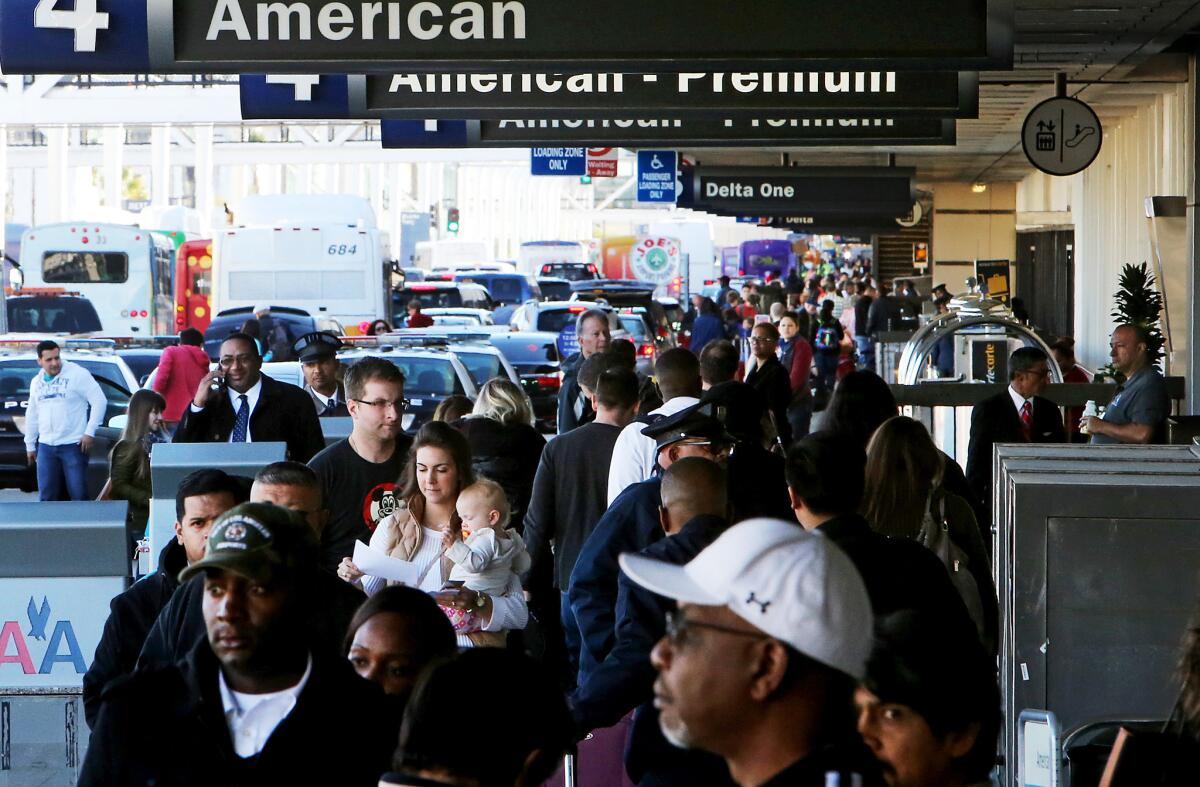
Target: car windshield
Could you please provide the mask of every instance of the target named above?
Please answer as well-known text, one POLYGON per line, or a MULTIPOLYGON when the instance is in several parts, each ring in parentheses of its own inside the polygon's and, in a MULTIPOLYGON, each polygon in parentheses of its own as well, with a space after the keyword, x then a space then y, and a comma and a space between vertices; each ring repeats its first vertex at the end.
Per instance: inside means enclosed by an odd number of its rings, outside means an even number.
POLYGON ((569 282, 563 281, 539 281, 539 286, 543 298, 547 300, 568 300, 571 294, 569 282))
POLYGON ((513 365, 519 365, 557 363, 559 358, 556 346, 553 342, 544 342, 534 341, 518 335, 508 336, 501 335, 493 338, 493 343, 513 365))
POLYGON ((499 357, 491 353, 477 352, 455 349, 454 353, 468 370, 472 380, 478 388, 495 377, 506 377, 499 357))
POLYGON ((546 310, 539 312, 536 329, 540 331, 559 333, 569 325, 573 330, 580 311, 574 311, 564 308, 565 309, 546 310))
POLYGON ((7 300, 9 331, 23 333, 75 333, 94 332, 102 330, 100 319, 90 301, 79 298, 33 297, 16 297, 7 300))
POLYGON ((620 321, 622 326, 635 340, 642 340, 647 338, 649 333, 646 325, 641 315, 620 315, 620 321))
POLYGON ((141 352, 126 354, 119 354, 130 368, 134 375, 134 377, 140 381, 156 369, 160 361, 161 353, 141 352))
POLYGON ((461 292, 456 288, 408 289, 398 292, 394 300, 395 313, 407 317, 407 304, 412 300, 418 300, 424 308, 442 308, 463 307, 463 300, 461 292))
POLYGON ((457 394, 466 394, 449 358, 399 357, 388 358, 401 369, 405 377, 405 394, 407 398, 442 397, 457 394))
POLYGON ((591 270, 587 265, 579 263, 549 263, 541 266, 540 272, 541 276, 562 278, 571 281, 589 280, 597 278, 597 274, 591 270))
MULTIPOLYGON (((0 362, 0 402, 6 405, 6 411, 10 406, 23 407, 27 403, 32 379, 42 371, 35 361, 31 359, 0 362)), ((130 394, 126 389, 118 369, 111 363, 78 359, 74 361, 93 374, 108 400, 108 411, 106 418, 125 411, 130 399, 130 394)))
POLYGON ((513 304, 522 302, 522 287, 518 280, 510 278, 496 278, 492 280, 488 289, 493 300, 503 303, 508 303, 513 304))

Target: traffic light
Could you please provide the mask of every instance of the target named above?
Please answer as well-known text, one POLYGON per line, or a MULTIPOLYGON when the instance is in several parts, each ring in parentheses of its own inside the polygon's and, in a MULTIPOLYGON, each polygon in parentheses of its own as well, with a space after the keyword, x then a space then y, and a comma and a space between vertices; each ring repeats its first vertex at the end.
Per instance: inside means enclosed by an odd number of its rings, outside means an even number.
POLYGON ((430 222, 431 228, 435 230, 438 229, 440 221, 440 207, 437 203, 430 205, 430 222))
POLYGON ((448 209, 447 214, 447 221, 446 228, 449 233, 456 234, 458 233, 460 226, 460 213, 458 208, 454 207, 448 209))
POLYGON ((580 177, 579 181, 581 185, 590 185, 592 182, 592 175, 586 174, 580 177))

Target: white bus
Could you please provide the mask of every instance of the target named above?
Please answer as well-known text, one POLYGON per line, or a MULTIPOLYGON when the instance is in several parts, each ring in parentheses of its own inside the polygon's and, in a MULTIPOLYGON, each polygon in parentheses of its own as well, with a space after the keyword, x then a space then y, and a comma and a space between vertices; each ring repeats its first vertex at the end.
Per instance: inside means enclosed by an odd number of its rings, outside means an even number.
POLYGON ((482 241, 475 241, 451 239, 432 241, 421 241, 416 244, 414 258, 414 266, 427 271, 442 270, 477 269, 482 265, 492 262, 488 248, 488 244, 482 241))
POLYGON ((168 240, 147 230, 132 226, 69 222, 29 228, 23 233, 21 243, 23 286, 31 288, 59 288, 79 293, 90 300, 98 314, 104 334, 120 336, 146 336, 174 334, 174 293, 173 246, 168 240))
POLYGON ((221 229, 214 238, 213 313, 218 314, 231 308, 282 306, 302 309, 314 317, 337 320, 349 335, 364 333, 374 319, 390 319, 390 265, 384 254, 379 232, 364 200, 360 204, 347 197, 291 196, 282 203, 278 197, 266 198, 299 218, 284 217, 262 209, 251 200, 234 212, 235 220, 247 215, 262 223, 221 229), (351 208, 347 213, 337 208, 351 208))

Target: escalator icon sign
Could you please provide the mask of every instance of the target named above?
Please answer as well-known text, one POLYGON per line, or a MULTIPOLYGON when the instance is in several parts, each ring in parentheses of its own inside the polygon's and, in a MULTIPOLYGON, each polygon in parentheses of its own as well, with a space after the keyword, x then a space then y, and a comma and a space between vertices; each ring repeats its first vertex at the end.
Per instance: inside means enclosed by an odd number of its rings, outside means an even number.
POLYGON ((1100 120, 1088 105, 1076 99, 1064 97, 1056 97, 1038 104, 1026 118, 1022 131, 1022 142, 1027 159, 1041 171, 1058 176, 1072 175, 1085 169, 1095 160, 1101 148, 1103 135, 1100 120))

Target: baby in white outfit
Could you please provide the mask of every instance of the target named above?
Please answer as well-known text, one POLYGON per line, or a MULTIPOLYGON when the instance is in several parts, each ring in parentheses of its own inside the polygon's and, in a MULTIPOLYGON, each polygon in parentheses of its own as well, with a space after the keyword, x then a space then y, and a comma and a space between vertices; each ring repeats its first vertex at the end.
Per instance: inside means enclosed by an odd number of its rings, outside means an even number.
MULTIPOLYGON (((455 565, 449 576, 450 582, 461 583, 468 589, 487 595, 504 595, 512 576, 526 573, 530 567, 530 558, 520 534, 506 527, 510 516, 508 502, 503 489, 493 481, 481 479, 461 491, 456 504, 458 515, 461 520, 463 540, 453 542, 444 553, 455 565)), ((459 634, 480 629, 471 612, 444 608, 459 634)))

